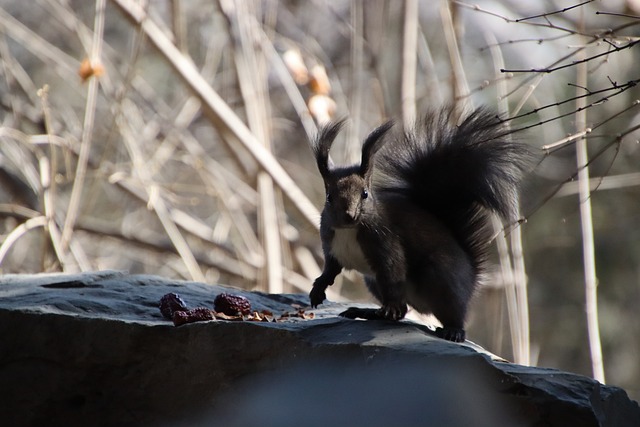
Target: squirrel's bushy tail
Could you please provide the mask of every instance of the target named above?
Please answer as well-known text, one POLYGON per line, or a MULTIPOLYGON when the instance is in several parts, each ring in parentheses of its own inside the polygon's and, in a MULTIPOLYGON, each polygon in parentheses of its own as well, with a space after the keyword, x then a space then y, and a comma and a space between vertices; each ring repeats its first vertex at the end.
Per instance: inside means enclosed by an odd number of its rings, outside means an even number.
POLYGON ((428 114, 412 131, 406 132, 402 137, 388 143, 380 156, 377 166, 382 175, 377 190, 404 194, 416 204, 427 210, 445 224, 476 261, 478 269, 485 257, 488 240, 487 223, 490 217, 488 210, 496 212, 506 221, 514 221, 517 213, 519 183, 533 160, 532 150, 526 145, 512 140, 506 135, 506 129, 496 115, 485 109, 478 109, 467 115, 457 126, 453 123, 454 110, 449 108, 428 114))

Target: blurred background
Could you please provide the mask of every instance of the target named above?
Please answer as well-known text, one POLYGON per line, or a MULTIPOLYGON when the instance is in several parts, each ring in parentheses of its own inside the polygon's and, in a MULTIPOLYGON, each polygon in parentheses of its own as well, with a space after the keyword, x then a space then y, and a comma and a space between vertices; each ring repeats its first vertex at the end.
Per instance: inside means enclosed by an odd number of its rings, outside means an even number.
MULTIPOLYGON (((368 1, 98 0, 36 0, 32 2, 0 0, 0 273, 113 269, 275 292, 307 292, 323 264, 317 228, 325 194, 308 145, 320 124, 335 118, 348 118, 348 125, 331 152, 336 163, 357 162, 361 141, 372 129, 390 117, 408 125, 428 109, 453 104, 465 110, 485 104, 503 115, 516 137, 536 147, 542 160, 528 178, 522 197, 522 226, 508 233, 497 233, 493 266, 471 309, 467 336, 505 359, 585 374, 625 388, 635 400, 640 399, 640 325, 637 314, 640 298, 640 143, 639 68, 640 2, 636 0, 556 1, 368 1), (596 272, 598 319, 588 310, 585 280, 596 272), (593 193, 580 197, 578 179, 586 150, 591 179, 583 182, 593 193), (592 224, 581 219, 586 211, 581 201, 590 203, 592 224), (589 331, 586 311, 598 327, 589 331), (593 233, 593 251, 583 244, 593 233), (598 347, 604 366, 598 374, 598 347)), ((371 301, 358 275, 348 273, 331 288, 330 299, 371 301)))

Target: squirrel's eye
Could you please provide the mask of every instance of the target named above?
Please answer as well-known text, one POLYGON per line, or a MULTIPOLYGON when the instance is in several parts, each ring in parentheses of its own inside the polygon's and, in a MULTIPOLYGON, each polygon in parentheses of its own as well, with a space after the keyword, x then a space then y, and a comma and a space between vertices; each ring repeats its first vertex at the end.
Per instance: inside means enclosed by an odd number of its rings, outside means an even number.
POLYGON ((368 191, 366 190, 368 189, 363 189, 361 197, 363 198, 361 199, 366 199, 369 195, 368 191))

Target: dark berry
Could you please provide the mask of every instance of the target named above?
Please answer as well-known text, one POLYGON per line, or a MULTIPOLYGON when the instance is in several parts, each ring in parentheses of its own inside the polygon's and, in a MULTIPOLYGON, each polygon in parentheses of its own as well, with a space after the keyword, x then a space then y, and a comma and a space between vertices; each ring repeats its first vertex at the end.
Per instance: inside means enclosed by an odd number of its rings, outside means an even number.
POLYGON ((179 312, 188 311, 188 308, 186 304, 178 294, 174 293, 168 293, 163 296, 160 300, 159 304, 159 308, 164 318, 172 320, 175 312, 179 312))
POLYGON ((209 309, 204 307, 200 307, 187 311, 174 311, 172 320, 175 326, 179 326, 188 323, 198 322, 203 321, 214 320, 213 312, 209 309))
POLYGON ((214 301, 214 307, 215 311, 224 313, 229 316, 248 315, 251 313, 251 305, 249 300, 242 296, 223 293, 217 296, 214 301))

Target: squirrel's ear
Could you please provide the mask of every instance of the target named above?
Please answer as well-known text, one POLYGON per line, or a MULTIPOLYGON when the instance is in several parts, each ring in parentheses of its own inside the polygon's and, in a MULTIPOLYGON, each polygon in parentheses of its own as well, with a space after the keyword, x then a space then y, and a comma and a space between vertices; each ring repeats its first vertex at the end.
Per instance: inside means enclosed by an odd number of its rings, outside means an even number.
POLYGON ((360 173, 363 177, 368 178, 372 171, 373 163, 373 157, 379 149, 383 146, 385 141, 383 137, 392 127, 395 123, 392 121, 388 121, 371 132, 367 137, 364 142, 362 150, 362 157, 360 169, 360 173))
POLYGON ((312 144, 312 149, 320 172, 323 178, 329 177, 329 152, 333 142, 345 123, 345 119, 322 126, 312 144))

